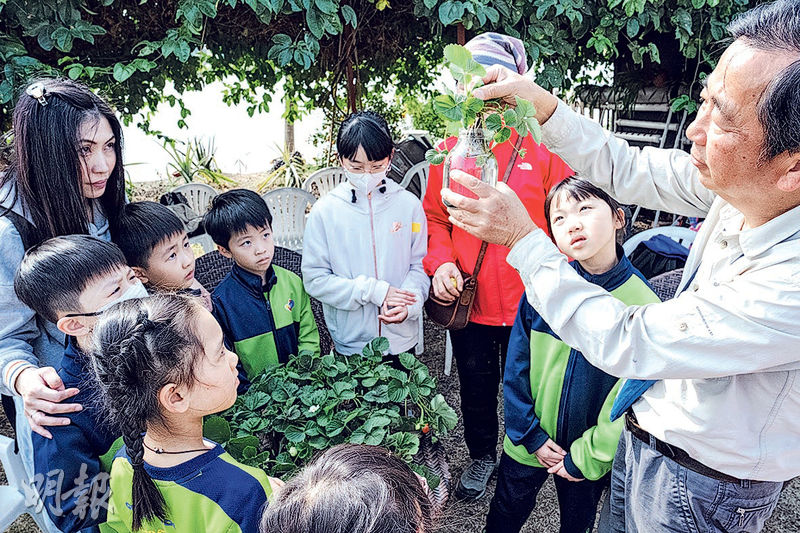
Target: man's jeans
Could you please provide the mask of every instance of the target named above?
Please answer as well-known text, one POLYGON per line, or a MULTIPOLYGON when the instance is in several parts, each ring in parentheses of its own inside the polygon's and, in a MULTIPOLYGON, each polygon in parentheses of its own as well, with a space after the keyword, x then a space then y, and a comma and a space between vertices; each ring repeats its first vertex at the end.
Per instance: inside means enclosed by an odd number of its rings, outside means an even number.
POLYGON ((608 525, 602 518, 600 532, 639 533, 662 532, 698 533, 715 532, 748 533, 760 531, 776 506, 782 486, 782 482, 766 482, 752 483, 748 481, 737 483, 721 481, 699 474, 678 464, 635 437, 626 428, 623 432, 615 457, 611 478, 611 493, 608 525))

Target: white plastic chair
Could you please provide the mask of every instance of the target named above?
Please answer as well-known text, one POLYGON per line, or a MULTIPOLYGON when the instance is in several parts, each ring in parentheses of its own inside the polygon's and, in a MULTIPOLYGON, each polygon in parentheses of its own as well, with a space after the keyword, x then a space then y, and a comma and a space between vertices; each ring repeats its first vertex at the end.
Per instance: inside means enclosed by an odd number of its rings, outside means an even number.
POLYGON ((19 455, 14 453, 14 440, 0 434, 0 459, 9 485, 0 485, 0 531, 7 531, 15 520, 23 514, 30 514, 41 531, 51 530, 43 516, 46 511, 42 508, 37 514, 35 505, 27 505, 32 502, 26 501, 25 487, 30 487, 25 469, 19 455))
POLYGON ((424 198, 426 191, 429 173, 430 164, 426 161, 418 162, 407 171, 399 185, 405 189, 407 189, 415 176, 418 176, 420 181, 420 198, 424 198))
POLYGON ((687 228, 675 226, 661 226, 642 231, 636 234, 623 243, 624 254, 629 257, 639 244, 656 235, 663 235, 672 239, 688 249, 696 237, 697 232, 687 228))
POLYGON ((197 244, 202 248, 204 254, 213 251, 217 249, 216 245, 210 235, 203 233, 189 238, 190 245, 197 244))
POLYGON ((199 215, 204 215, 209 209, 211 201, 218 193, 214 188, 206 184, 198 183, 187 183, 174 188, 171 192, 179 192, 185 195, 192 210, 199 215))
POLYGON ((272 225, 275 245, 297 251, 302 251, 302 245, 307 209, 316 202, 316 197, 306 190, 290 187, 276 189, 263 194, 262 197, 267 204, 273 217, 272 225))
POLYGON ((329 167, 315 172, 305 179, 302 185, 302 189, 313 194, 318 198, 326 194, 332 190, 338 185, 347 179, 343 167, 329 167))

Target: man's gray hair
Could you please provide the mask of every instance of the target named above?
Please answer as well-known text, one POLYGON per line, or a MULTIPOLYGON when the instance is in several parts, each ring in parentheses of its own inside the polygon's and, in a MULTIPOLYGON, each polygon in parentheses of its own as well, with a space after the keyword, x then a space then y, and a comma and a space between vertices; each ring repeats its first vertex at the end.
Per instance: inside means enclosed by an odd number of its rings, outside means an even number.
POLYGON ((762 159, 768 161, 785 152, 792 154, 800 152, 800 0, 777 0, 773 2, 762 4, 737 16, 728 26, 729 31, 735 39, 742 39, 750 46, 759 50, 783 52, 796 55, 797 59, 781 71, 769 82, 757 108, 757 113, 765 135, 762 159))

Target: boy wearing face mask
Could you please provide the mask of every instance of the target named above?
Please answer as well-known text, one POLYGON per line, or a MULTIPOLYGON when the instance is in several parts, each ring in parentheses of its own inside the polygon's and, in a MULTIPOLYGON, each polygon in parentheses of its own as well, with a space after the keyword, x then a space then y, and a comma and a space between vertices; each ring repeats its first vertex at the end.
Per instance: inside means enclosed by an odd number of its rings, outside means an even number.
POLYGON ((147 297, 147 291, 126 262, 121 250, 115 244, 85 235, 70 235, 49 239, 31 248, 25 255, 14 280, 14 289, 19 299, 44 318, 54 323, 66 336, 67 342, 58 373, 65 389, 80 389, 71 401, 82 406, 81 411, 64 414, 60 424, 50 426, 51 439, 32 432, 34 455, 34 486, 50 518, 59 530, 69 532, 92 528, 105 521, 106 505, 90 505, 90 501, 105 502, 108 496, 107 472, 121 441, 102 424, 97 407, 91 404, 96 392, 89 379, 90 371, 88 356, 91 348, 91 334, 97 317, 108 308, 124 300, 147 297))
POLYGON ((360 352, 371 339, 380 335, 389 339, 391 355, 413 350, 418 343, 423 304, 429 290, 430 280, 423 270, 422 261, 427 251, 427 230, 426 219, 420 200, 386 177, 394 147, 386 121, 373 111, 352 113, 342 122, 337 138, 337 152, 348 179, 316 202, 310 213, 305 230, 302 271, 306 292, 322 302, 326 322, 337 352, 347 355, 360 352))

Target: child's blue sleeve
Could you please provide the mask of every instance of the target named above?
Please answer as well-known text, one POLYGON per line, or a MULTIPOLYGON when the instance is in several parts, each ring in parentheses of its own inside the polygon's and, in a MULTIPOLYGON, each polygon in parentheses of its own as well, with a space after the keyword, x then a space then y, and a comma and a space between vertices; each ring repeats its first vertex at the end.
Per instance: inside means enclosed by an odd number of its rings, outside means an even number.
POLYGON ((68 415, 71 421, 70 425, 49 427, 53 439, 48 439, 33 432, 32 437, 34 452, 34 469, 33 488, 38 494, 48 515, 61 532, 75 532, 105 522, 110 489, 108 473, 103 471, 101 457, 109 451, 116 438, 97 423, 96 409, 90 406, 91 398, 88 392, 81 391, 73 400, 85 406, 83 411, 68 415))
POLYGON ((548 434, 540 427, 539 420, 535 412, 531 388, 530 374, 531 358, 530 339, 531 323, 534 310, 527 301, 525 293, 523 293, 516 318, 510 335, 504 375, 504 410, 506 435, 513 444, 524 446, 529 453, 534 454, 549 438, 548 434))

